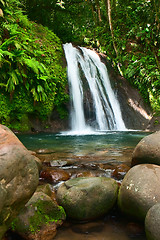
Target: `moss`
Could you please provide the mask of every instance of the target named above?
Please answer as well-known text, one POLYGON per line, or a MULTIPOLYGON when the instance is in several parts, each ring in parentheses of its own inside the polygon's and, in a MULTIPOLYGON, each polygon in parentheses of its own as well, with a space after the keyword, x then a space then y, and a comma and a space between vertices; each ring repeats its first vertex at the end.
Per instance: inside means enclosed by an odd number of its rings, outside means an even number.
POLYGON ((64 219, 65 213, 65 212, 63 208, 64 207, 58 206, 53 210, 53 205, 51 201, 51 203, 47 202, 48 203, 42 201, 38 201, 37 203, 32 206, 36 209, 34 216, 32 216, 29 218, 30 226, 29 228, 32 233, 35 232, 40 229, 42 225, 48 224, 51 222, 55 222, 55 223, 60 220, 61 222, 61 219, 64 219), (47 212, 46 210, 47 208, 47 212))
POLYGON ((0 43, 0 49, 2 52, 0 62, 1 75, 0 84, 1 88, 0 99, 0 123, 6 125, 10 128, 20 131, 27 131, 31 128, 29 119, 31 115, 33 118, 38 118, 41 122, 49 120, 53 109, 58 111, 61 118, 67 116, 65 105, 69 100, 66 90, 67 81, 66 70, 63 66, 62 62, 63 52, 62 44, 59 38, 51 31, 47 28, 30 21, 24 13, 21 8, 18 7, 20 1, 16 0, 17 4, 13 1, 8 2, 4 9, 5 17, 5 21, 0 22, 0 29, 3 46, 0 43))
POLYGON ((57 204, 52 201, 42 200, 44 199, 39 199, 37 202, 29 204, 29 206, 25 207, 17 218, 11 223, 12 230, 16 231, 20 233, 34 233, 40 230, 44 225, 52 223, 56 223, 60 224, 62 220, 65 220, 66 216, 65 212, 62 206, 58 206, 57 204))

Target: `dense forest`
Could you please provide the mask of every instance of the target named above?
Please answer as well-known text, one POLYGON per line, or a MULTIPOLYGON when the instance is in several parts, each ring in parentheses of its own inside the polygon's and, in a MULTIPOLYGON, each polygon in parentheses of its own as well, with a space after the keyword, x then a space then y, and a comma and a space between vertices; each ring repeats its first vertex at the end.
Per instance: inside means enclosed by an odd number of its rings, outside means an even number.
POLYGON ((0 109, 0 123, 5 124, 13 129, 22 131, 26 131, 30 129, 30 119, 37 117, 47 126, 47 122, 54 108, 62 119, 67 117, 66 103, 69 99, 67 88, 67 83, 66 70, 63 63, 63 52, 62 43, 71 42, 78 45, 94 48, 98 51, 104 53, 109 61, 111 61, 116 71, 128 80, 134 86, 138 89, 147 103, 151 105, 154 114, 160 115, 160 1, 152 0, 66 0, 25 0, 21 1, 17 0, 0 0, 0 109))

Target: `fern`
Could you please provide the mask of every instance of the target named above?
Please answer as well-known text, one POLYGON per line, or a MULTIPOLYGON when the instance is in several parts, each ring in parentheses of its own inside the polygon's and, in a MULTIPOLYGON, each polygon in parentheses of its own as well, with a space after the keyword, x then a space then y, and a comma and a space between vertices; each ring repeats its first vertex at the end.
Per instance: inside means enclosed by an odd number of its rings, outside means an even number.
POLYGON ((13 59, 14 54, 11 53, 11 52, 4 50, 0 49, 0 60, 1 62, 3 57, 4 59, 6 56, 10 58, 12 61, 13 59))

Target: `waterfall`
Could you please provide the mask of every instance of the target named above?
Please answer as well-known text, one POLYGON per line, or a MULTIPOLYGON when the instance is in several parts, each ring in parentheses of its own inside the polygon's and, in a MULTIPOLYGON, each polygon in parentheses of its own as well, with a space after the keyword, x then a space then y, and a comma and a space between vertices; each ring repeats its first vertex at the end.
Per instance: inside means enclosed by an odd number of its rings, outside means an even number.
POLYGON ((98 55, 95 51, 82 47, 73 47, 71 43, 67 43, 63 45, 65 53, 67 64, 67 69, 69 86, 71 102, 71 129, 74 131, 82 132, 86 130, 92 129, 100 131, 112 130, 116 130, 120 131, 127 130, 123 121, 119 103, 113 90, 112 89, 105 64, 101 62, 101 61, 98 55))

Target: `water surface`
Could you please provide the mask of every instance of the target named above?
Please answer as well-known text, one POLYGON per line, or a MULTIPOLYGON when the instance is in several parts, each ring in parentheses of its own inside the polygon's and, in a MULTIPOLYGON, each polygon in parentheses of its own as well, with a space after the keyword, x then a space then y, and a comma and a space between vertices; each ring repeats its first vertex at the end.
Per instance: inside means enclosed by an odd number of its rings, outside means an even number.
MULTIPOLYGON (((132 131, 119 132, 111 131, 105 132, 97 132, 96 134, 82 135, 75 135, 67 133, 59 133, 55 134, 51 133, 40 133, 31 135, 25 134, 19 134, 18 137, 29 150, 36 151, 42 159, 44 156, 44 162, 51 161, 53 162, 58 160, 62 162, 66 160, 71 162, 70 166, 61 166, 61 168, 67 169, 68 167, 70 172, 74 170, 75 172, 80 171, 88 165, 90 170, 92 166, 92 171, 97 171, 99 173, 96 167, 94 170, 93 166, 99 166, 102 172, 103 169, 104 175, 102 176, 110 176, 104 166, 108 166, 110 165, 115 166, 124 163, 130 165, 132 153, 136 145, 141 139, 149 134, 148 132, 132 131)), ((146 240, 143 226, 141 226, 137 223, 130 220, 125 219, 125 217, 116 212, 112 212, 101 219, 87 223, 78 223, 66 221, 63 226, 59 228, 55 240, 120 240, 146 240)))
POLYGON ((94 134, 86 135, 69 135, 67 132, 67 135, 59 133, 55 134, 56 133, 41 133, 29 135, 30 134, 18 134, 18 137, 26 147, 30 150, 36 151, 40 149, 48 149, 55 152, 62 152, 71 153, 77 155, 96 154, 97 151, 113 149, 116 151, 125 149, 126 148, 134 148, 139 141, 145 136, 149 134, 148 132, 132 131, 117 132, 115 131, 108 131, 104 132, 98 132, 94 134))

